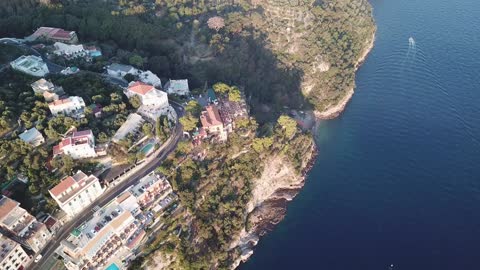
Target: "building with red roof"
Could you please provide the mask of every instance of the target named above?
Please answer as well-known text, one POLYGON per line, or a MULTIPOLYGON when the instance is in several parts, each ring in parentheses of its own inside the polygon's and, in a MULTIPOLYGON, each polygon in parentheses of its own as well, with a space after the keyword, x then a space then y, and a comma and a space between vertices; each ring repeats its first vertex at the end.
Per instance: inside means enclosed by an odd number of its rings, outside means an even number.
POLYGON ((46 226, 30 214, 24 209, 20 207, 20 203, 5 196, 0 197, 0 226, 3 231, 7 233, 9 237, 37 252, 43 248, 47 244, 51 237, 51 233, 47 230, 46 226))
POLYGON ((202 111, 200 118, 202 125, 202 126, 208 134, 222 134, 224 131, 224 124, 219 112, 218 108, 214 105, 210 105, 206 107, 205 106, 205 111, 202 111))
POLYGON ((74 32, 76 31, 67 31, 63 29, 59 28, 45 27, 39 27, 33 34, 26 38, 29 41, 35 41, 40 40, 56 42, 62 42, 72 44, 74 44, 78 42, 78 38, 76 33, 74 32))
POLYGON ((59 206, 68 216, 72 217, 80 212, 88 206, 102 194, 104 190, 101 186, 98 178, 93 175, 88 176, 81 171, 79 171, 72 176, 68 176, 65 178, 58 184, 48 191, 59 206))
POLYGON ((167 93, 164 92, 157 89, 153 86, 139 81, 135 82, 131 82, 125 92, 128 98, 135 96, 139 97, 143 106, 153 107, 160 108, 164 108, 169 106, 167 93))
POLYGON ((86 105, 82 97, 72 96, 67 98, 55 100, 48 104, 50 110, 52 115, 56 116, 60 114, 73 117, 78 118, 84 117, 84 110, 86 105))
POLYGON ((86 130, 82 131, 75 132, 70 136, 65 138, 57 145, 53 147, 53 157, 63 154, 71 156, 74 159, 90 158, 98 156, 95 150, 95 139, 91 130, 86 130))

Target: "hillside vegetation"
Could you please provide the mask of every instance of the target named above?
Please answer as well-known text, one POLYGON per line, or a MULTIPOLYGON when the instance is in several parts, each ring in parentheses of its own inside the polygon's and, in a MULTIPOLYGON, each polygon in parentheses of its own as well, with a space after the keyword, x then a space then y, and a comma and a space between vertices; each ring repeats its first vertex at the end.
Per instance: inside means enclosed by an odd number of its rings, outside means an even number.
MULTIPOLYGON (((252 118, 237 127, 241 132, 232 135, 225 144, 202 144, 207 156, 200 160, 191 153, 191 144, 180 142, 175 152, 157 169, 167 175, 188 215, 180 221, 170 224, 176 234, 159 233, 132 265, 131 270, 145 267, 183 269, 227 269, 240 258, 242 250, 235 243, 254 221, 265 215, 262 207, 253 212, 247 207, 254 203, 260 205, 276 191, 262 192, 261 187, 283 187, 282 183, 274 185, 272 176, 288 175, 281 171, 268 171, 269 160, 279 161, 276 167, 283 168, 296 175, 300 182, 295 188, 302 186, 301 180, 314 148, 312 134, 297 129, 296 122, 286 115, 292 109, 324 111, 337 104, 354 86, 354 79, 357 62, 372 40, 375 29, 368 0, 107 0, 103 1, 93 0, 9 0, 0 2, 0 36, 21 37, 27 36, 40 26, 57 27, 77 31, 81 42, 95 42, 101 47, 104 57, 95 63, 98 69, 112 61, 135 65, 153 71, 164 81, 168 79, 189 78, 190 89, 201 88, 222 81, 244 91, 252 118)), ((28 93, 28 83, 19 80, 18 89, 30 99, 25 101, 30 108, 44 106, 28 93)), ((5 100, 4 110, 15 116, 21 112, 13 108, 11 100, 5 100)), ((0 98, 19 97, 6 87, 0 89, 0 98)), ((74 87, 74 82, 65 79, 62 84, 67 92, 74 87)), ((15 117, 8 117, 13 124, 15 117)), ((106 94, 99 90, 98 96, 106 94)), ((11 149, 5 147, 4 154, 11 149)))
POLYGON ((146 4, 141 1, 108 1, 104 2, 84 0, 72 1, 43 1, 33 0, 25 1, 11 0, 0 3, 0 12, 6 15, 0 19, 0 35, 24 37, 41 25, 55 26, 78 31, 81 40, 102 42, 107 56, 116 56, 128 62, 128 52, 135 52, 144 57, 145 66, 165 78, 176 77, 190 77, 193 86, 203 87, 206 82, 223 81, 243 86, 256 114, 260 117, 259 122, 274 120, 285 106, 292 108, 314 108, 321 111, 339 101, 354 84, 355 66, 358 59, 373 36, 375 28, 371 15, 371 8, 366 0, 327 0, 321 1, 253 0, 227 1, 159 0, 146 4), (209 26, 207 21, 216 15, 222 19, 222 23, 216 27, 209 26))

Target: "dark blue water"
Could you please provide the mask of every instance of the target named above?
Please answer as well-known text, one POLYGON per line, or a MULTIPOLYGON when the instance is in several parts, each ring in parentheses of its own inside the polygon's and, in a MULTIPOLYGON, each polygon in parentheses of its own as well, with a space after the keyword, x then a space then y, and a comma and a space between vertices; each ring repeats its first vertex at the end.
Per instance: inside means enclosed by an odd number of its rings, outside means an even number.
POLYGON ((261 240, 250 260, 240 269, 348 269, 385 270, 393 263, 395 270, 439 269, 458 270, 480 269, 480 15, 480 0, 371 0, 378 29, 376 46, 358 73, 356 93, 344 113, 337 119, 323 123, 318 133, 319 157, 301 193, 289 206, 287 217, 276 229, 261 240), (415 46, 408 41, 409 37, 414 37, 415 46))

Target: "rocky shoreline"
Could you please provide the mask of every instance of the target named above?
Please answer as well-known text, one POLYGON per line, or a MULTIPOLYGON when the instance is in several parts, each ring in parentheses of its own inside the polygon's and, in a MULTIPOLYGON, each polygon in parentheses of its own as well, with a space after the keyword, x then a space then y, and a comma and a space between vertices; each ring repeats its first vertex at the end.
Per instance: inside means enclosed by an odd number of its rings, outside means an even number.
MULTIPOLYGON (((354 93, 354 87, 348 90, 346 94, 342 99, 342 100, 335 105, 331 106, 325 110, 321 112, 317 111, 313 111, 316 118, 322 120, 326 120, 333 119, 337 117, 341 114, 352 97, 354 93)), ((355 64, 355 72, 362 65, 373 48, 375 40, 376 32, 374 31, 371 39, 367 41, 368 44, 364 51, 358 60, 355 64)))
MULTIPOLYGON (((262 194, 263 196, 254 193, 251 206, 249 206, 249 213, 245 228, 237 239, 231 244, 231 249, 238 249, 241 255, 231 264, 231 269, 237 268, 242 262, 246 262, 253 253, 253 249, 257 244, 260 238, 270 231, 285 217, 287 209, 287 205, 300 191, 304 185, 308 173, 314 165, 318 151, 313 143, 310 156, 308 157, 300 175, 294 176, 286 183, 282 183, 287 185, 275 185, 275 178, 280 178, 283 176, 278 171, 276 175, 268 175, 269 180, 274 182, 272 185, 275 190, 270 194, 262 194)), ((319 120, 333 119, 340 115, 345 108, 354 93, 353 87, 339 103, 322 112, 314 112, 315 117, 319 120)), ((365 50, 356 63, 355 70, 357 70, 366 59, 368 55, 373 48, 375 39, 375 31, 371 39, 367 41, 367 45, 365 50)), ((272 165, 272 170, 280 170, 272 165)), ((315 124, 313 130, 316 130, 317 126, 315 124)), ((270 167, 268 163, 265 167, 270 167)), ((261 182, 261 178, 256 182, 261 182)))

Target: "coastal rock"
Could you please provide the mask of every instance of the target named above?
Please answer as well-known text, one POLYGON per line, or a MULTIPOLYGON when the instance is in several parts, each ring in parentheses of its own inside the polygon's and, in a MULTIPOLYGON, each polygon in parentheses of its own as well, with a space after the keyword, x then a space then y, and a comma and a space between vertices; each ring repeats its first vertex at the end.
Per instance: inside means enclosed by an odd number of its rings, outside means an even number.
POLYGON ((258 242, 259 238, 271 230, 285 217, 287 204, 290 201, 296 196, 304 184, 306 173, 311 167, 316 155, 316 149, 313 141, 310 148, 304 156, 305 158, 302 166, 302 170, 299 174, 286 159, 281 156, 272 157, 266 163, 265 168, 260 178, 253 181, 253 186, 252 197, 248 205, 248 216, 245 228, 240 234, 238 238, 231 244, 230 248, 240 250, 241 256, 237 258, 231 266, 231 269, 235 269, 241 262, 245 262, 253 253, 252 249, 258 242))

